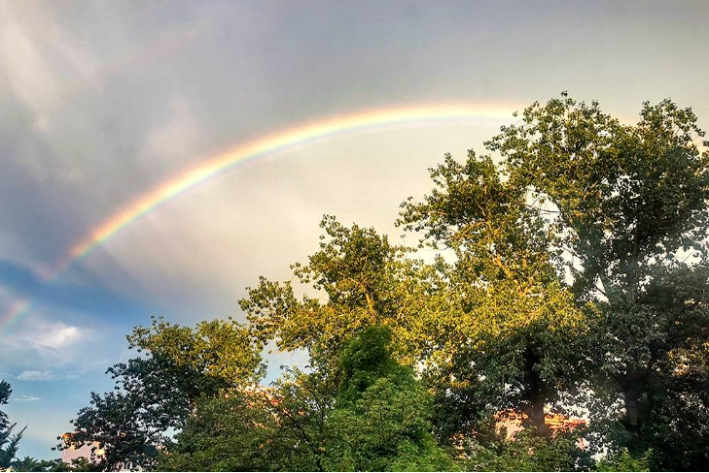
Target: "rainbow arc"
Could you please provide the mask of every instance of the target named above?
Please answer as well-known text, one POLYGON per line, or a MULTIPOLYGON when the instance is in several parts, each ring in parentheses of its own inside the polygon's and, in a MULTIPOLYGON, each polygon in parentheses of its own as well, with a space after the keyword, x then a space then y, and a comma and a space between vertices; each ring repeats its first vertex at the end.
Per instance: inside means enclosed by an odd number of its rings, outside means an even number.
MULTIPOLYGON (((448 120, 501 120, 509 118, 519 106, 508 104, 440 104, 430 105, 376 109, 319 120, 259 138, 212 157, 203 160, 194 166, 143 194, 92 229, 66 253, 50 273, 48 282, 55 280, 72 264, 88 255, 98 247, 108 241, 123 229, 133 224, 165 203, 186 193, 191 189, 231 170, 240 165, 262 157, 285 153, 292 149, 351 133, 388 126, 416 126, 436 124, 448 120)), ((20 301, 12 305, 5 315, 0 317, 0 332, 33 308, 32 301, 20 301)))

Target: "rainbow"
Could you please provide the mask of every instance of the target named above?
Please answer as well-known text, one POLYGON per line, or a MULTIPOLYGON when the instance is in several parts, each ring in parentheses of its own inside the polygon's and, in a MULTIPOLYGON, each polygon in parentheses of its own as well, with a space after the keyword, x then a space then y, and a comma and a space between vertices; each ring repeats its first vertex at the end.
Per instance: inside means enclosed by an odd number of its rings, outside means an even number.
MULTIPOLYGON (((319 120, 259 138, 201 162, 152 189, 130 203, 94 228, 72 247, 50 272, 47 282, 57 279, 68 266, 84 257, 127 227, 164 204, 215 177, 231 170, 237 166, 261 157, 284 153, 295 148, 342 135, 381 127, 398 126, 418 126, 448 120, 482 120, 491 119, 502 120, 510 117, 519 106, 498 104, 442 105, 431 105, 376 109, 319 120)), ((0 317, 0 332, 33 308, 31 301, 22 301, 14 304, 6 314, 0 317)))

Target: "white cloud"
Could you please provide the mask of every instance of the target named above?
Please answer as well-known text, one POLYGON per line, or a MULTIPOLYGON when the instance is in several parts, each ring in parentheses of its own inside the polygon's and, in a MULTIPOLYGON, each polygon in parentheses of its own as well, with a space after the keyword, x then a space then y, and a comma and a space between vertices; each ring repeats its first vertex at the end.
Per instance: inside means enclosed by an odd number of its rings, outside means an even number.
POLYGON ((44 371, 34 370, 25 370, 18 375, 16 379, 23 381, 46 381, 55 379, 54 374, 48 370, 44 371))
POLYGON ((60 348, 76 342, 85 336, 84 335, 83 331, 77 327, 61 324, 57 324, 53 330, 45 332, 42 336, 38 338, 38 344, 44 346, 52 348, 60 348))
POLYGON ((15 340, 17 346, 28 348, 34 348, 43 351, 53 351, 74 346, 78 343, 89 339, 92 333, 92 330, 60 322, 52 322, 36 317, 32 324, 25 324, 26 329, 19 332, 16 336, 15 340))
POLYGON ((13 402, 33 402, 40 401, 42 398, 36 396, 30 395, 24 395, 22 396, 14 399, 13 402))

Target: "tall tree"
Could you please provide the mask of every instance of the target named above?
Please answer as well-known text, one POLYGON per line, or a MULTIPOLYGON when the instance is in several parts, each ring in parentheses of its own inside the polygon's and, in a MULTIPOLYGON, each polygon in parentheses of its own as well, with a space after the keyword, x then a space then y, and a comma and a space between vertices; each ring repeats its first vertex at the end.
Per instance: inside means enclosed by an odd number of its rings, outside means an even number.
POLYGON ((260 355, 261 345, 254 340, 248 329, 233 321, 215 320, 189 327, 168 323, 161 319, 153 319, 152 327, 136 327, 128 338, 130 348, 135 348, 142 355, 111 367, 107 371, 116 381, 116 390, 102 395, 91 393, 91 406, 81 409, 73 422, 75 433, 65 438, 62 447, 85 444, 99 445, 105 454, 97 458, 105 468, 114 468, 129 459, 145 468, 153 463, 159 447, 170 443, 170 429, 181 429, 194 408, 197 400, 203 396, 213 396, 223 389, 254 385, 261 377, 264 369, 260 355))
POLYGON ((456 396, 456 400, 470 401, 472 397, 458 394, 471 389, 480 405, 495 410, 514 408, 525 412, 539 433, 547 433, 545 422, 545 407, 562 408, 562 394, 575 392, 583 380, 584 346, 589 330, 588 313, 578 308, 572 295, 558 279, 554 264, 560 255, 553 248, 553 236, 539 211, 528 205, 526 191, 509 180, 489 156, 479 157, 471 150, 466 163, 460 164, 448 154, 444 163, 430 171, 435 189, 420 202, 410 199, 403 204, 399 224, 408 230, 422 233, 422 243, 452 253, 452 267, 447 272, 450 285, 448 303, 437 308, 437 315, 430 320, 439 336, 437 362, 432 365, 443 381, 441 389, 447 397, 456 396))
MULTIPOLYGON (((667 392, 668 387, 683 385, 679 398, 695 397, 706 388, 704 382, 682 383, 676 378, 684 376, 687 350, 702 354, 709 327, 706 230, 709 217, 709 151, 701 152, 697 145, 705 133, 697 127, 695 113, 665 100, 656 105, 644 104, 637 125, 625 125, 601 111, 596 101, 589 105, 577 102, 565 95, 544 105, 535 104, 524 111, 520 124, 506 127, 486 145, 502 156, 510 181, 527 192, 549 217, 558 247, 567 253, 565 272, 573 279, 573 289, 579 301, 594 301, 604 317, 597 338, 601 379, 612 381, 610 389, 620 391, 625 407, 625 427, 633 434, 639 433, 662 397, 653 392, 667 392)), ((708 411, 706 402, 685 402, 703 416, 708 411)))
POLYGON ((340 359, 340 378, 337 398, 330 422, 334 440, 330 446, 328 469, 342 471, 445 471, 461 469, 453 459, 452 452, 441 447, 432 433, 432 400, 431 395, 409 366, 402 365, 395 360, 392 348, 392 334, 389 328, 372 326, 361 331, 345 346, 340 359))

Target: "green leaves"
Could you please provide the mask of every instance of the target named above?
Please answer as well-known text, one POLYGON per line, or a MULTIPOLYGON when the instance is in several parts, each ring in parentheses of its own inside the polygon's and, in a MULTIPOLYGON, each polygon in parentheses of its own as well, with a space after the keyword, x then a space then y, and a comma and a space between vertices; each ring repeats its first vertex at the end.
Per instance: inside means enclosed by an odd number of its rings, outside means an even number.
POLYGON ((469 462, 468 467, 470 471, 590 471, 593 464, 590 454, 579 447, 578 433, 572 432, 560 432, 554 437, 543 437, 530 430, 524 430, 517 434, 514 439, 501 439, 489 445, 477 445, 473 447, 475 453, 469 462))
MULTIPOLYGON (((421 232, 424 242, 438 248, 450 248, 456 260, 446 272, 450 304, 441 308, 431 323, 443 327, 437 331, 437 350, 430 370, 439 371, 441 378, 453 377, 458 384, 465 382, 483 392, 488 405, 494 409, 515 408, 537 413, 529 416, 543 428, 544 404, 558 400, 560 390, 573 391, 582 380, 583 345, 589 329, 588 312, 581 309, 557 277, 555 266, 557 239, 540 210, 530 204, 527 189, 514 180, 488 156, 480 157, 470 150, 466 163, 460 164, 447 155, 444 163, 430 172, 435 188, 419 202, 410 199, 403 204, 399 222, 406 230, 421 232)), ((444 381, 439 389, 448 389, 444 381)))
MULTIPOLYGON (((8 404, 12 391, 11 385, 7 381, 3 380, 0 383, 0 406, 8 404)), ((9 420, 7 414, 0 409, 0 431, 5 430, 8 426, 9 420)))
POLYGON ((438 446, 430 431, 431 396, 414 376, 412 370, 396 363, 392 356, 389 331, 381 327, 371 327, 344 343, 340 363, 341 375, 333 377, 327 371, 317 370, 308 373, 297 371, 287 373, 270 388, 251 390, 236 389, 227 391, 217 398, 199 401, 196 413, 178 436, 176 446, 161 458, 160 468, 173 470, 250 470, 337 471, 346 470, 369 471, 390 471, 398 469, 432 470, 436 471, 458 469, 447 451, 438 446))
POLYGON ((317 362, 335 365, 343 343, 358 332, 374 325, 382 325, 392 328, 395 351, 399 357, 410 357, 423 348, 421 317, 426 314, 431 301, 439 297, 446 284, 437 270, 418 261, 405 259, 406 249, 390 244, 386 236, 380 235, 372 228, 344 227, 332 217, 326 216, 321 225, 326 230, 321 239, 320 250, 309 257, 307 265, 296 264, 292 266, 295 277, 300 284, 312 287, 321 297, 296 297, 291 282, 278 283, 261 278, 258 287, 248 289, 249 297, 239 302, 256 333, 263 342, 274 338, 280 350, 308 349, 317 362))
MULTIPOLYGON (((19 447, 20 442, 26 429, 26 427, 13 434, 16 424, 14 423, 11 424, 6 413, 0 410, 0 469, 8 468, 12 466, 19 447)), ((8 404, 12 389, 9 383, 4 380, 0 381, 0 406, 8 404)))
POLYGON ((97 442, 106 453, 100 460, 103 467, 112 468, 130 459, 147 468, 154 464, 159 448, 170 443, 170 429, 182 429, 200 397, 213 397, 223 390, 254 385, 261 378, 264 369, 260 353, 262 345, 255 340, 248 329, 232 321, 216 320, 200 323, 193 327, 182 326, 154 318, 151 327, 138 327, 127 337, 131 348, 135 348, 143 355, 115 365, 106 371, 116 380, 116 391, 102 395, 91 393, 91 405, 80 410, 74 422, 75 433, 64 441, 60 448, 97 442))
POLYGON ((198 323, 194 328, 171 324, 161 319, 153 319, 152 327, 136 327, 132 334, 128 336, 129 346, 147 352, 152 359, 161 361, 166 369, 182 370, 204 379, 211 379, 217 384, 223 382, 226 386, 256 383, 264 371, 258 351, 261 347, 252 336, 249 329, 231 320, 226 321, 217 319, 198 323))
MULTIPOLYGON (((591 300, 602 315, 590 334, 594 350, 589 353, 596 375, 590 379, 597 394, 606 393, 609 406, 620 396, 625 404, 624 426, 628 429, 633 454, 651 447, 663 450, 671 437, 682 436, 681 429, 661 427, 663 421, 671 425, 694 414, 671 408, 673 420, 658 421, 654 414, 664 409, 668 383, 673 385, 678 372, 675 353, 683 352, 685 346, 698 346, 706 341, 707 311, 705 295, 708 282, 706 237, 709 191, 709 151, 700 152, 696 143, 704 136, 691 109, 682 109, 667 99, 656 105, 644 104, 637 125, 623 125, 600 110, 598 103, 579 103, 564 95, 543 105, 535 104, 525 110, 521 124, 507 127, 486 144, 489 150, 500 154, 505 175, 523 191, 549 203, 539 211, 548 212, 553 245, 564 252, 557 270, 568 281, 580 304, 591 300)), ((677 397, 696 399, 696 390, 703 389, 703 380, 684 385, 677 397)), ((675 468, 681 468, 706 460, 700 456, 690 459, 688 455, 675 468)), ((697 400, 693 409, 705 415, 709 405, 697 400)), ((694 438, 704 445, 706 437, 701 429, 694 438)), ((598 418, 598 426, 606 421, 598 418)))

